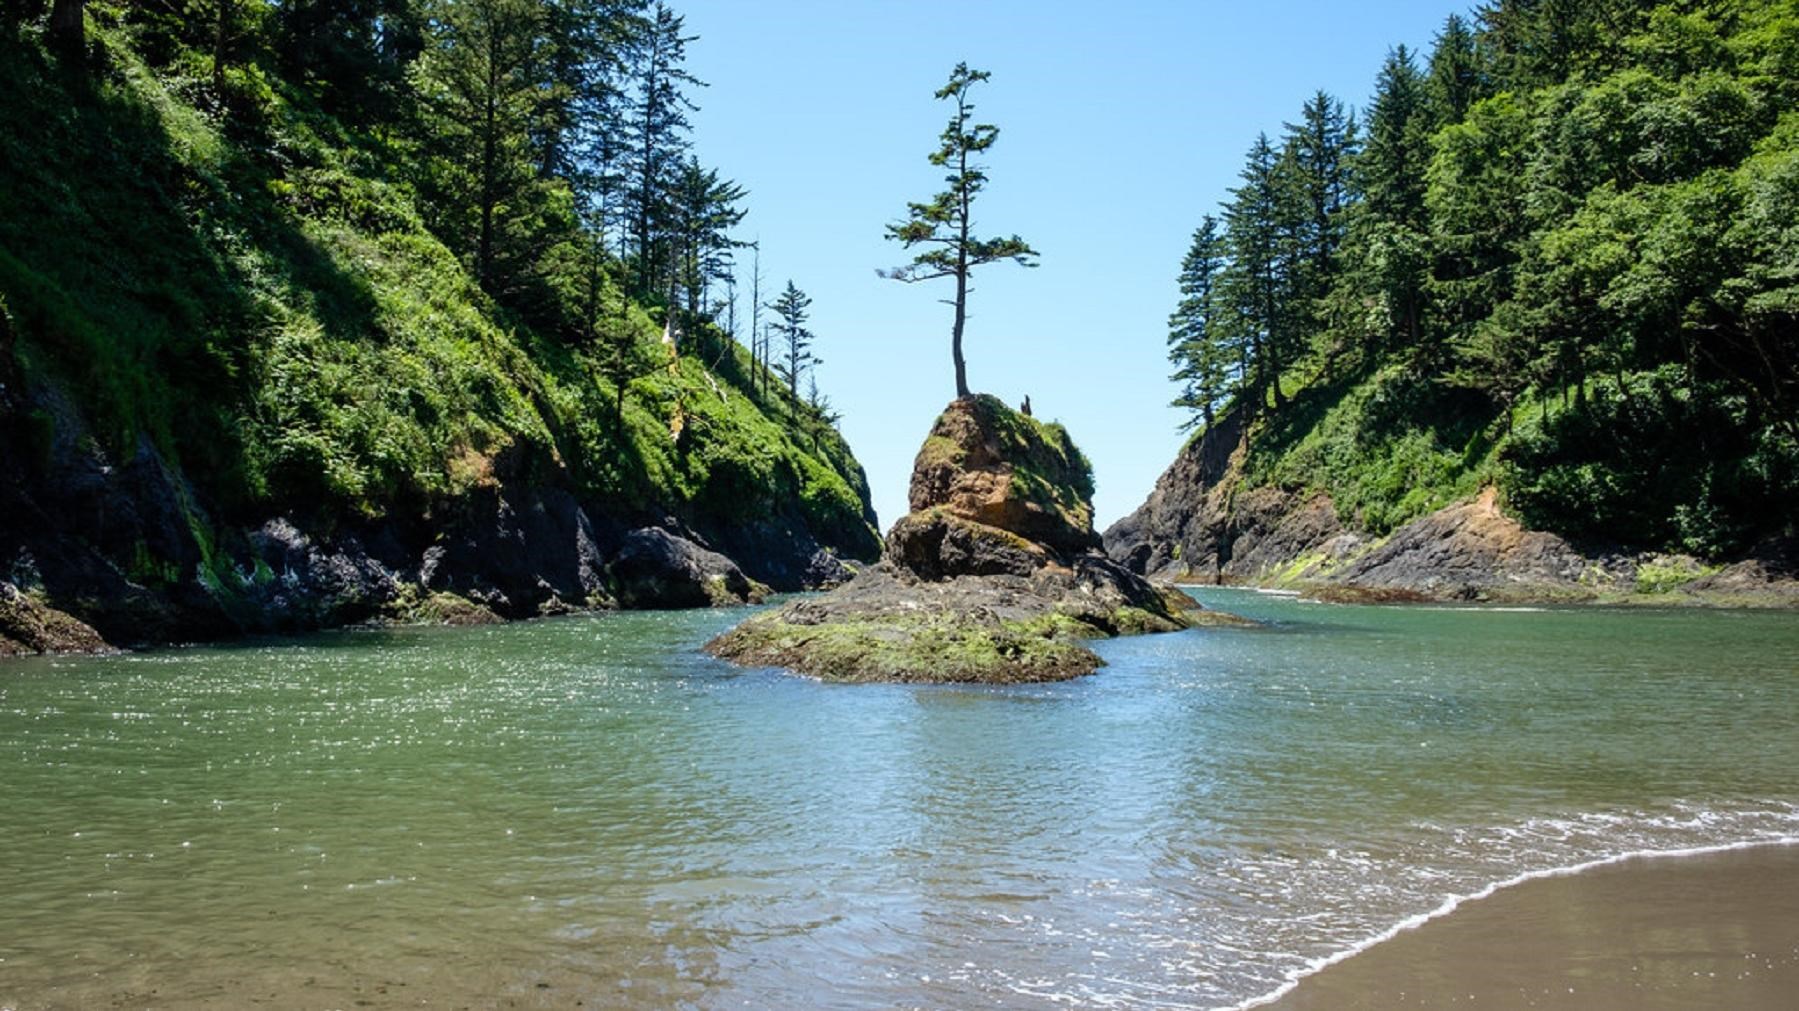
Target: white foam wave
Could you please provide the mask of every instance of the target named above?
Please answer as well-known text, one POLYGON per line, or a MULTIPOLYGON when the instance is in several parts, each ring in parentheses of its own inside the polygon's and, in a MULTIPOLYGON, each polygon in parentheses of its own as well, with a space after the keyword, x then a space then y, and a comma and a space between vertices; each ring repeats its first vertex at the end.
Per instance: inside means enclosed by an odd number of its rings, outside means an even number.
POLYGON ((1573 864, 1527 871, 1502 880, 1492 882, 1471 893, 1448 896, 1434 909, 1410 916, 1374 935, 1331 954, 1310 960, 1287 973, 1284 982, 1272 991, 1235 1004, 1221 1006, 1217 1011, 1243 1011, 1272 1004, 1291 992, 1305 979, 1331 966, 1344 962, 1402 934, 1449 915, 1466 904, 1488 898, 1498 892, 1535 880, 1572 876, 1632 860, 1691 857, 1761 848, 1799 845, 1799 834, 1667 849, 1641 849, 1618 853, 1573 864))

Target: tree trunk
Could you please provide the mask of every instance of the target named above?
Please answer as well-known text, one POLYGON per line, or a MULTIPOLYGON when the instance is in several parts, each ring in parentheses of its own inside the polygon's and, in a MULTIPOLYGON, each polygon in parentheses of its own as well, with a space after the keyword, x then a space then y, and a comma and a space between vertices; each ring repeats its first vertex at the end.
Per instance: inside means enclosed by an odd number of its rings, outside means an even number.
POLYGON ((216 0, 216 15, 215 19, 211 70, 214 98, 223 108, 225 97, 225 78, 224 74, 227 57, 230 17, 232 0, 216 0))
POLYGON ((957 399, 965 398, 971 395, 966 376, 966 368, 962 345, 966 317, 965 306, 967 271, 965 265, 959 267, 956 277, 956 291, 952 337, 952 356, 955 372, 956 394, 957 399))
MULTIPOLYGON (((969 194, 967 180, 967 145, 960 145, 958 180, 959 200, 957 259, 955 274, 956 286, 952 335, 952 358, 954 363, 957 400, 970 396, 962 347, 966 316, 967 279, 969 270, 968 257, 970 222, 969 194)), ((958 98, 959 108, 962 100, 958 98)))
POLYGON ((85 37, 84 0, 55 0, 48 26, 49 39, 52 45, 65 59, 79 62, 84 55, 86 46, 85 37))
POLYGON ((493 261, 494 253, 494 209, 498 201, 497 188, 498 161, 497 138, 498 123, 497 102, 498 98, 500 53, 495 27, 490 23, 483 111, 481 177, 479 199, 480 220, 477 253, 477 281, 490 295, 494 295, 493 261))

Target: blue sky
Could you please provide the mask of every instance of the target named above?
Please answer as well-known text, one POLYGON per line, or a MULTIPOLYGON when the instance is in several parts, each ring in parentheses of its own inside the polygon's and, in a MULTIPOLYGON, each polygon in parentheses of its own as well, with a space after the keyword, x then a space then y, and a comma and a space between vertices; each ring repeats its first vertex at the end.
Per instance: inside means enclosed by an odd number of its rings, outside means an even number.
POLYGON ((1400 42, 1426 51, 1444 17, 1464 4, 1410 1, 1372 5, 1315 2, 1185 3, 1124 0, 1095 4, 1016 0, 675 0, 692 35, 687 67, 710 87, 695 92, 694 139, 699 158, 750 190, 741 237, 761 242, 765 303, 789 278, 812 296, 821 388, 844 414, 842 429, 867 470, 883 528, 903 514, 911 460, 934 418, 955 393, 949 349, 949 282, 907 285, 874 274, 909 258, 882 228, 942 188, 942 173, 926 163, 949 110, 931 97, 958 60, 993 73, 974 93, 978 119, 1001 127, 986 161, 991 181, 975 206, 981 233, 1021 234, 1043 254, 1038 269, 995 264, 975 274, 966 341, 970 386, 1015 403, 1029 394, 1038 417, 1062 421, 1096 467, 1096 516, 1102 528, 1141 503, 1182 442, 1165 355, 1166 318, 1176 299, 1175 279, 1194 226, 1226 196, 1258 130, 1275 135, 1317 88, 1362 107, 1386 51, 1400 42))

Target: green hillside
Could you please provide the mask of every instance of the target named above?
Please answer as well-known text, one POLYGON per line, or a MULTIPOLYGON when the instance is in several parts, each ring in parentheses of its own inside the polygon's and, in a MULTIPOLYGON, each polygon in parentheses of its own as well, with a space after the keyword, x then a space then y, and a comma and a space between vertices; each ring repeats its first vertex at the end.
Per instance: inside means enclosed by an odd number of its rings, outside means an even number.
POLYGON ((1592 543, 1724 557, 1793 528, 1799 513, 1799 18, 1790 2, 1641 3, 1618 0, 1505 0, 1445 22, 1428 56, 1396 48, 1380 67, 1371 103, 1359 111, 1319 92, 1278 135, 1257 138, 1231 200, 1195 233, 1169 338, 1180 398, 1200 430, 1238 406, 1254 416, 1242 477, 1247 484, 1328 492, 1345 524, 1378 535, 1492 483, 1525 524, 1592 543))
MULTIPOLYGON (((683 159, 679 128, 645 143, 666 146, 630 194, 619 180, 627 165, 598 181, 593 146, 622 140, 638 81, 631 55, 658 42, 660 7, 473 1, 463 4, 259 3, 213 5, 88 3, 83 51, 60 49, 39 18, 9 7, 0 45, 0 300, 0 368, 11 376, 7 448, 23 488, 50 512, 75 458, 104 470, 149 454, 172 474, 205 580, 230 591, 233 573, 255 565, 237 532, 280 515, 320 538, 344 529, 419 528, 459 510, 481 489, 553 487, 572 494, 600 525, 671 524, 732 554, 756 577, 797 586, 785 558, 754 564, 797 540, 854 558, 879 551, 865 479, 825 408, 794 395, 721 328, 717 301, 733 245, 723 235, 743 194, 683 159), (489 96, 510 123, 475 138, 459 136, 445 95, 469 84, 479 41, 518 42, 527 48, 489 96), (640 234, 621 224, 632 199, 658 218, 640 234), (696 207, 679 188, 695 174, 715 184, 696 207), (619 108, 603 123, 582 102, 603 98, 619 108), (593 49, 553 52, 577 28, 593 49), (704 228, 675 213, 711 214, 704 228), (663 339, 670 320, 679 354, 663 339)), ((74 530, 134 583, 154 589, 194 579, 180 552, 74 530)), ((45 530, 3 530, 12 550, 45 530)))

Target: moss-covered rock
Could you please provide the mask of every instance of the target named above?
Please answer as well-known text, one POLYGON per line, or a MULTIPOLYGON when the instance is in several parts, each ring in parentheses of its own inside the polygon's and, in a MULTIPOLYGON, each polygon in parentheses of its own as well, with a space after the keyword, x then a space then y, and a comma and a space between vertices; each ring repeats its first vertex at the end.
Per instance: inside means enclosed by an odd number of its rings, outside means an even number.
POLYGON ((92 627, 44 602, 38 595, 21 590, 9 582, 0 582, 0 656, 42 653, 84 653, 107 652, 112 648, 92 627))
POLYGON ((916 458, 909 490, 909 506, 913 513, 937 511, 1010 532, 1060 551, 1079 552, 1099 545, 1092 523, 1093 480, 1089 463, 1060 424, 1044 423, 1015 411, 990 394, 957 399, 939 416, 916 458))
POLYGON ((950 682, 1021 683, 1064 680, 1090 673, 1102 664, 1098 657, 1077 641, 1094 633, 1074 620, 1053 614, 1025 620, 1002 620, 987 614, 973 620, 947 610, 861 616, 812 624, 797 623, 787 612, 768 612, 744 622, 709 646, 714 653, 746 665, 783 667, 823 679, 850 682, 885 681, 936 683, 950 682))
POLYGON ((891 528, 883 562, 823 597, 804 599, 750 619, 707 645, 709 652, 744 665, 782 667, 827 680, 1016 683, 1060 680, 1091 673, 1103 664, 1083 639, 1167 631, 1237 620, 1201 610, 1188 595, 1151 584, 1093 549, 1090 470, 1064 430, 1010 411, 992 396, 956 400, 937 421, 918 456, 912 482, 912 512, 891 528))

